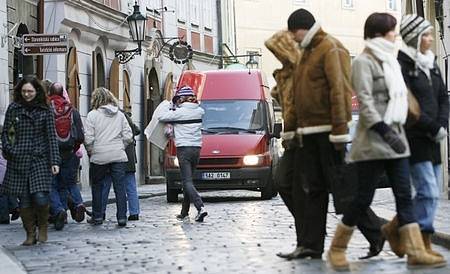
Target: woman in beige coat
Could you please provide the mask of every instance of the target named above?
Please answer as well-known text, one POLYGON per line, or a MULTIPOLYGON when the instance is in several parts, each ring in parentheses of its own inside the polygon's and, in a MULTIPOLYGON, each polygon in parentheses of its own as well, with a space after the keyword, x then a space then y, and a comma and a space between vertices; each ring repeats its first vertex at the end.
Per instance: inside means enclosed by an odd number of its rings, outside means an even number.
POLYGON ((356 162, 358 175, 360 181, 357 195, 343 216, 342 221, 338 225, 328 255, 328 260, 333 268, 337 270, 348 270, 349 266, 345 256, 345 252, 355 226, 362 215, 371 204, 377 185, 378 178, 385 172, 389 178, 396 201, 399 229, 385 235, 390 243, 393 250, 399 255, 408 254, 408 267, 436 267, 445 265, 445 261, 441 258, 426 252, 419 228, 414 215, 412 205, 409 166, 408 158, 410 154, 403 126, 406 120, 408 110, 407 89, 403 79, 400 66, 396 59, 395 52, 395 35, 396 18, 386 13, 374 13, 367 18, 364 29, 364 37, 366 41, 366 47, 363 53, 356 58, 353 64, 352 85, 357 94, 360 108, 360 115, 355 136, 349 158, 350 162, 356 162))

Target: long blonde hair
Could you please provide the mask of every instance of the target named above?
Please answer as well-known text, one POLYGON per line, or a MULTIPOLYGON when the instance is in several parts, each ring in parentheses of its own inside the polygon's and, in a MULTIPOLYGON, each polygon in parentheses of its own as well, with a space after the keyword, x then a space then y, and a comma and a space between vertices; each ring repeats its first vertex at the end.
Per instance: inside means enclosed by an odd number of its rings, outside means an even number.
POLYGON ((99 87, 94 90, 91 97, 91 105, 93 109, 97 109, 102 106, 110 104, 116 106, 118 106, 118 101, 112 93, 107 89, 103 87, 99 87))

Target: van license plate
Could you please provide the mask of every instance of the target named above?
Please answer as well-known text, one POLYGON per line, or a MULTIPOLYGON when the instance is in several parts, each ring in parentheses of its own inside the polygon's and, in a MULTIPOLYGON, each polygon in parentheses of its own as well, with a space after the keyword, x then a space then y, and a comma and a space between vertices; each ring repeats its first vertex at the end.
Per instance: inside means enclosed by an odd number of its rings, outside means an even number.
POLYGON ((207 180, 219 180, 230 179, 230 172, 205 172, 207 173, 202 173, 202 179, 207 180))

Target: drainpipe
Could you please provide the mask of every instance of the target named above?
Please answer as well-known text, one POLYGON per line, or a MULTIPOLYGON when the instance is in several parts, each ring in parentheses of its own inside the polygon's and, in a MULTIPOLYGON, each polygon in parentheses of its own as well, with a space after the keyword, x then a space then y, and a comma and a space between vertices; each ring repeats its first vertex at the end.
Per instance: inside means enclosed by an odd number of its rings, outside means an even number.
POLYGON ((223 67, 223 50, 222 46, 223 40, 222 34, 223 36, 222 21, 222 17, 221 2, 220 0, 216 0, 217 23, 217 28, 218 54, 220 57, 219 69, 222 69, 223 67))

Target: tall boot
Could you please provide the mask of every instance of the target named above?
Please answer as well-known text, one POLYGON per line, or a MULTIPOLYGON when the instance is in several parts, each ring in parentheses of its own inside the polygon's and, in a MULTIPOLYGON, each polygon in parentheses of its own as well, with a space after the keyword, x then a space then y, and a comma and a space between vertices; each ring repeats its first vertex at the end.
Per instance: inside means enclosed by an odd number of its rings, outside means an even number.
POLYGON ((399 232, 398 233, 399 224, 397 214, 391 221, 381 227, 381 230, 383 235, 389 243, 392 251, 398 256, 398 257, 403 258, 405 254, 405 247, 401 244, 399 232))
POLYGON ((23 226, 26 232, 26 240, 21 245, 28 246, 36 244, 36 219, 35 210, 32 206, 28 208, 21 208, 20 210, 20 214, 23 224, 23 226))
POLYGON ((431 234, 423 232, 422 233, 422 237, 426 251, 430 254, 443 258, 445 258, 440 253, 433 250, 432 251, 431 244, 431 234))
POLYGON ((328 261, 334 270, 339 271, 349 271, 349 264, 346 258, 345 254, 347 247, 352 235, 354 228, 347 226, 341 222, 337 226, 334 237, 327 255, 328 261))
POLYGON ((47 205, 43 206, 38 206, 37 209, 36 216, 37 214, 38 232, 39 230, 38 237, 38 241, 42 243, 47 241, 48 237, 47 235, 48 223, 49 211, 49 207, 50 206, 47 205))
POLYGON ((446 265, 446 261, 441 257, 435 256, 427 252, 425 249, 420 230, 418 223, 411 223, 401 227, 399 230, 401 243, 405 246, 405 250, 407 255, 408 255, 407 262, 409 268, 433 268, 442 267, 446 265))

